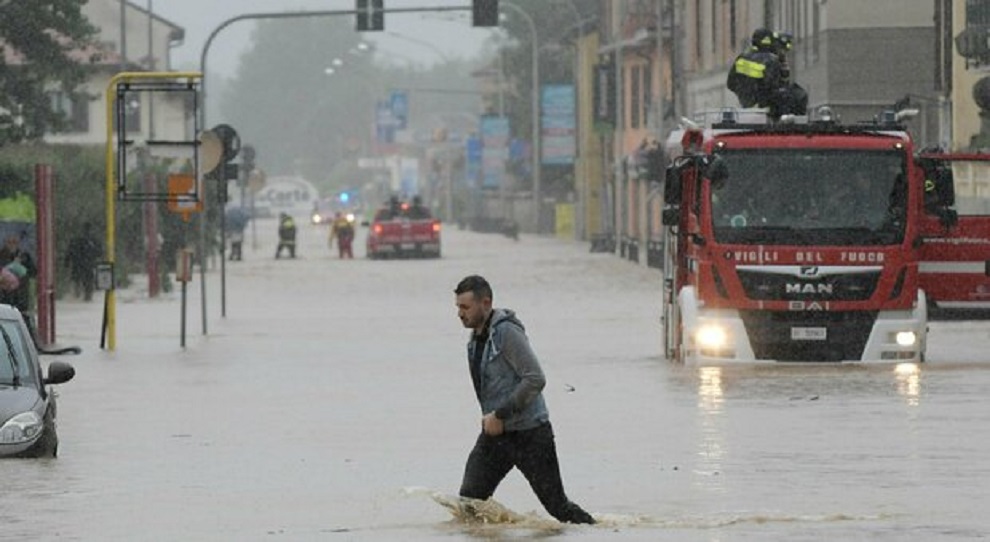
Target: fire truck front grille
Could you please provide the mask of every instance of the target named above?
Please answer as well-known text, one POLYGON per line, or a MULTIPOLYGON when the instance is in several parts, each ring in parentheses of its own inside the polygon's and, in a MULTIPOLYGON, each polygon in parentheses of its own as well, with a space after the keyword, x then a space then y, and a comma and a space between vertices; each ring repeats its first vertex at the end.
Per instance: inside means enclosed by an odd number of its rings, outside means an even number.
POLYGON ((795 312, 741 311, 741 315, 756 358, 762 360, 805 362, 830 362, 860 360, 877 316, 876 311, 838 312, 813 312, 805 311, 795 312), (795 333, 795 329, 800 330, 813 329, 824 330, 823 336, 810 341, 807 334, 795 333))
POLYGON ((774 300, 795 301, 859 301, 869 299, 874 292, 881 272, 849 273, 817 276, 809 278, 799 277, 789 274, 770 273, 758 271, 738 270, 738 276, 746 294, 750 299, 768 301, 774 300))

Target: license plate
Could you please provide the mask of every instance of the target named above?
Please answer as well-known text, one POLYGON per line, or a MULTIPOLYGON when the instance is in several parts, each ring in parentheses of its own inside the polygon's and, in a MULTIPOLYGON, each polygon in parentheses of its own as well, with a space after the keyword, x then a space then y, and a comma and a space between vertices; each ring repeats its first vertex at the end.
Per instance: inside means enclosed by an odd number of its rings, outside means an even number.
POLYGON ((791 327, 791 340, 827 340, 827 328, 823 327, 791 327))
POLYGON ((411 250, 415 248, 415 244, 411 243, 402 243, 399 247, 403 250, 411 250))

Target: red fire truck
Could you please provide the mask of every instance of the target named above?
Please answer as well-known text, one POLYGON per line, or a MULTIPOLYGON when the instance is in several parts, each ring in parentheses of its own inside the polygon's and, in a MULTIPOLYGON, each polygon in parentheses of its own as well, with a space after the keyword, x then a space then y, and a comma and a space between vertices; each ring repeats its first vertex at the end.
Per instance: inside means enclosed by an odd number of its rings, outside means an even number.
POLYGON ((726 110, 704 116, 672 135, 667 145, 668 165, 664 182, 664 321, 666 355, 677 362, 724 365, 734 362, 923 362, 929 318, 932 314, 988 316, 990 307, 990 180, 990 155, 965 155, 915 149, 900 113, 886 112, 870 123, 840 125, 825 108, 810 117, 785 117, 770 123, 758 111, 726 110))

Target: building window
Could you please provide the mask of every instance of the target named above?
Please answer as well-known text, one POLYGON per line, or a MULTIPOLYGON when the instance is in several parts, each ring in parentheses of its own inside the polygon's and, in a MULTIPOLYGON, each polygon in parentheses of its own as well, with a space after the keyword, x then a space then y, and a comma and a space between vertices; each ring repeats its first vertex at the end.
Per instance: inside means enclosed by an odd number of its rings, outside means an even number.
MULTIPOLYGON (((618 99, 617 125, 620 129, 624 129, 627 125, 626 115, 627 107, 627 101, 622 94, 625 90, 625 82, 628 79, 624 79, 621 85, 617 90, 616 95, 618 99)), ((625 78, 629 70, 624 65, 623 64, 620 77, 625 78)))
POLYGON ((801 6, 800 21, 801 27, 799 39, 799 43, 803 53, 803 64, 806 68, 810 63, 810 47, 807 46, 807 40, 809 33, 810 26, 809 22, 810 14, 810 10, 807 3, 802 3, 801 6))
POLYGON ((703 48, 702 49, 703 37, 703 20, 701 12, 702 7, 701 0, 695 0, 694 10, 695 20, 695 34, 694 38, 695 52, 695 67, 700 71, 702 66, 703 48))
POLYGON ((811 42, 811 62, 817 62, 819 58, 820 50, 821 13, 821 5, 817 2, 813 2, 812 17, 811 42))
POLYGON ((61 91, 56 91, 49 94, 52 111, 61 115, 65 123, 61 131, 63 133, 85 133, 89 131, 89 101, 87 96, 83 94, 72 94, 61 91))
POLYGON ((729 36, 730 46, 734 51, 738 44, 738 32, 736 16, 737 18, 737 9, 736 0, 730 0, 729 7, 730 12, 729 15, 729 36))
MULTIPOLYGON (((141 132, 142 103, 140 98, 140 94, 136 93, 124 94, 124 113, 126 133, 141 132)), ((113 117, 113 128, 114 132, 118 132, 118 118, 115 110, 113 117)))
POLYGON ((648 64, 643 66, 642 79, 642 117, 644 126, 648 127, 650 120, 650 111, 652 103, 652 65, 648 64))
POLYGON ((642 69, 639 65, 631 67, 630 98, 630 117, 629 121, 631 129, 636 129, 640 127, 640 98, 641 88, 640 81, 642 69))
POLYGON ((966 22, 967 26, 990 26, 990 7, 985 2, 974 0, 967 0, 965 10, 966 22))
POLYGON ((713 59, 716 63, 719 57, 718 36, 718 16, 719 12, 717 6, 718 0, 711 0, 711 11, 710 15, 711 19, 711 38, 713 59))

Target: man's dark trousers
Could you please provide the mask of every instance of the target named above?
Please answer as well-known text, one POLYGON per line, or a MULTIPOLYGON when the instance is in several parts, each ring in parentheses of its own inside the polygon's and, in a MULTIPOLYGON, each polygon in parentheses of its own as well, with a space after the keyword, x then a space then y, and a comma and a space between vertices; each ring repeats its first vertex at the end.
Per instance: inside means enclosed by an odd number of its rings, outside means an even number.
POLYGON ((468 458, 459 496, 484 500, 491 497, 498 485, 513 467, 517 467, 523 474, 547 511, 561 522, 580 523, 594 523, 594 519, 578 505, 568 500, 563 488, 551 425, 549 422, 528 430, 507 432, 499 436, 480 435, 468 458))

